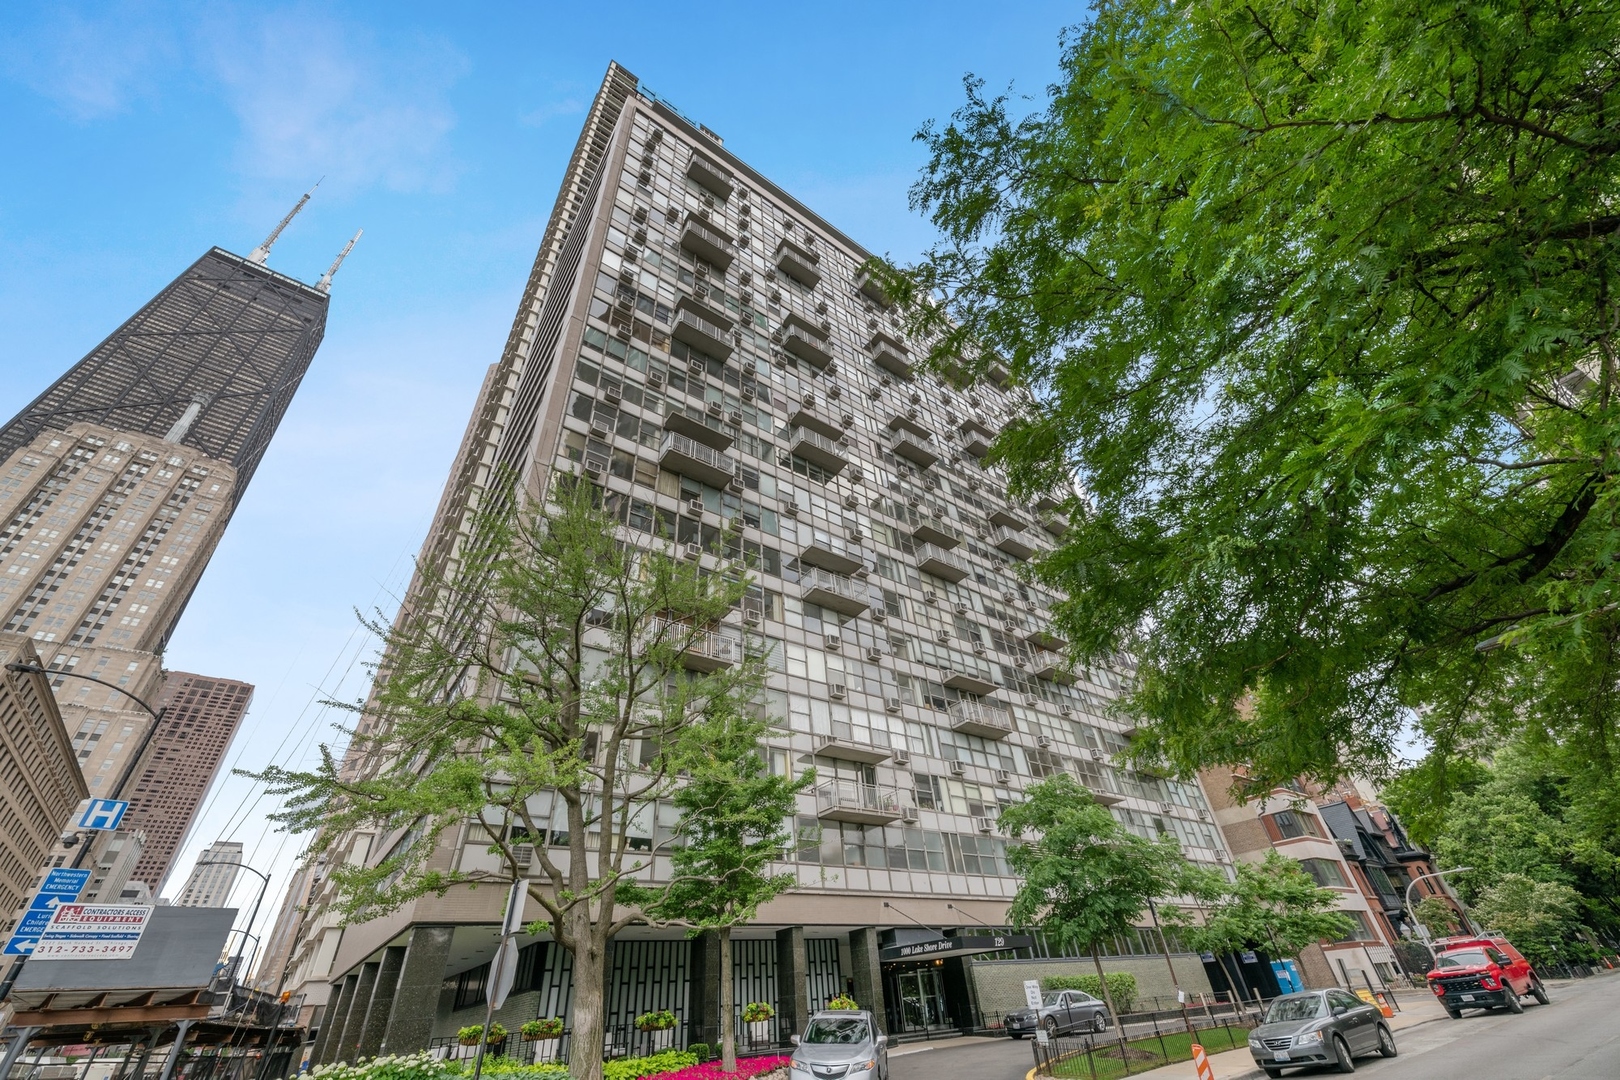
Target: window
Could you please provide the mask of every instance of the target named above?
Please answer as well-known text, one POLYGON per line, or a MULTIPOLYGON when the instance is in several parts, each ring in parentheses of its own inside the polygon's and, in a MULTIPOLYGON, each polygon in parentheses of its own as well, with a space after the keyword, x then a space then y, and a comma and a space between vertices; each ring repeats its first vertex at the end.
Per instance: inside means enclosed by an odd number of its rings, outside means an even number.
POLYGON ((1279 811, 1263 818, 1268 832, 1273 840, 1290 839, 1306 836, 1319 837, 1323 836, 1319 822, 1313 815, 1299 811, 1279 811))
POLYGON ((1338 864, 1328 859, 1311 858, 1299 860, 1302 868, 1312 877, 1319 886, 1333 888, 1346 888, 1346 881, 1338 864))
POLYGON ((1376 940, 1363 913, 1355 910, 1343 910, 1338 913, 1348 917, 1354 925, 1349 933, 1339 939, 1339 943, 1376 940))

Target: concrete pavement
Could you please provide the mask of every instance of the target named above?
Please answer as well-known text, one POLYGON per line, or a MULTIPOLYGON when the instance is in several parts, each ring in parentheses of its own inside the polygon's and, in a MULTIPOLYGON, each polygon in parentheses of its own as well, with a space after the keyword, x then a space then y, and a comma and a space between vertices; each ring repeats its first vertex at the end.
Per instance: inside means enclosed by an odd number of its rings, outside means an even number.
MULTIPOLYGON (((1504 1076, 1524 1080, 1613 1080, 1620 1075, 1620 1027, 1612 1019, 1620 1013, 1620 974, 1548 984, 1554 1003, 1547 1008, 1527 1003, 1524 1014, 1466 1013, 1461 1021, 1450 1021, 1432 997, 1417 989, 1400 994, 1403 1010, 1390 1021, 1400 1053, 1396 1059, 1358 1058, 1357 1071, 1386 1080, 1479 1080, 1504 1076)), ((890 1056, 890 1080, 1025 1080, 1033 1062, 1028 1042, 999 1038, 966 1038, 897 1046, 890 1056)), ((1266 1080, 1245 1049, 1211 1057, 1217 1080, 1266 1080)), ((1193 1080, 1195 1073, 1188 1062, 1136 1075, 1144 1080, 1193 1080)), ((1324 1070, 1291 1070, 1286 1076, 1326 1075, 1324 1070)))

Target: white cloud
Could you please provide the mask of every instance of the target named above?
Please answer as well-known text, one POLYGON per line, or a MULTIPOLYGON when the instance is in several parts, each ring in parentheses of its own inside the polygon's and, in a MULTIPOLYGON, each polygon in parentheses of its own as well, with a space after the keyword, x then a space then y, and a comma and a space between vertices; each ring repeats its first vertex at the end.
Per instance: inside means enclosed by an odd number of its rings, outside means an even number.
POLYGON ((122 113, 138 98, 152 93, 156 76, 172 63, 180 48, 168 30, 145 18, 145 12, 127 3, 98 8, 99 17, 91 19, 69 9, 51 12, 27 34, 8 38, 0 47, 0 71, 48 99, 77 121, 89 121, 122 113))
POLYGON ((316 13, 298 11, 258 14, 241 9, 205 24, 199 42, 201 66, 219 80, 242 128, 238 165, 248 177, 303 182, 324 174, 335 187, 350 190, 378 185, 397 191, 444 190, 453 184, 457 170, 446 140, 457 121, 447 95, 468 67, 465 57, 445 42, 419 37, 384 43, 364 29, 316 13))

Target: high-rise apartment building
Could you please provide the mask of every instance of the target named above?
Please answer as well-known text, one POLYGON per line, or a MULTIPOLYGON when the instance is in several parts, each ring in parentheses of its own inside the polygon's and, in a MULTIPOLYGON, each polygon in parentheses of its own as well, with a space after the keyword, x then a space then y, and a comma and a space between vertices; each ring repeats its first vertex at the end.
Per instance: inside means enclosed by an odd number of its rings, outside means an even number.
MULTIPOLYGON (((800 882, 737 934, 734 972, 718 972, 706 943, 641 927, 614 945, 606 1006, 609 1029, 627 1031, 636 1013, 669 1007, 694 1039, 715 1031, 720 979, 733 978, 738 1002, 772 1001, 791 1026, 832 994, 850 990, 894 1031, 957 1029, 998 1021, 1032 973, 1089 972, 1091 964, 1042 941, 1035 960, 996 950, 984 927, 1001 927, 1016 887, 994 819, 1030 780, 1064 771, 1088 785, 1131 830, 1178 837, 1190 856, 1218 866, 1228 856, 1199 787, 1134 772, 1113 762, 1129 735, 1106 711, 1123 684, 1114 670, 1068 671, 1047 617, 1053 599, 1022 571, 1065 528, 1053 502, 1016 506, 984 454, 998 427, 1022 407, 999 367, 982 381, 942 381, 919 367, 922 351, 861 272, 867 251, 613 65, 586 119, 504 353, 490 371, 423 552, 424 567, 450 567, 495 468, 510 467, 534 493, 562 474, 594 483, 630 538, 700 557, 728 521, 757 560, 757 587, 722 634, 752 633, 770 651, 772 711, 788 721, 768 748, 774 768, 818 773, 796 816, 801 843, 786 865, 800 882)), ((316 1061, 414 1049, 483 1018, 483 988, 500 915, 498 890, 453 890, 376 921, 342 927, 317 879, 307 915, 288 983, 321 1029, 316 1061)), ((498 1016, 508 1027, 531 1017, 569 1014, 571 958, 544 938, 528 939, 519 985, 498 1016)), ((1170 992, 1155 940, 1149 931, 1119 942, 1108 964, 1131 967, 1149 992, 1170 992)), ((435 860, 465 870, 495 866, 483 846, 448 830, 435 860)), ((349 835, 329 857, 378 861, 370 835, 349 835)), ((1204 990, 1200 967, 1189 956, 1177 969, 1204 990)))
POLYGON ((125 797, 130 801, 132 820, 140 822, 145 834, 145 848, 132 877, 148 884, 155 893, 162 891, 203 799, 219 773, 226 752, 251 702, 254 686, 244 682, 170 670, 166 675, 159 701, 163 718, 146 759, 135 775, 125 797))
POLYGON ((31 898, 47 854, 55 847, 77 804, 88 794, 60 714, 44 675, 9 671, 4 664, 39 665, 39 659, 31 641, 19 635, 0 633, 0 934, 10 936, 15 917, 31 898))
POLYGON ((219 725, 241 719, 222 711, 198 732, 196 715, 153 732, 151 716, 118 692, 124 690, 154 707, 163 691, 162 652, 323 336, 333 267, 314 287, 272 270, 263 263, 290 214, 248 258, 213 247, 0 430, 0 631, 31 638, 47 668, 91 795, 110 798, 125 778, 147 784, 141 806, 126 819, 126 827, 159 840, 141 856, 149 886, 161 883, 177 843, 174 819, 148 816, 148 809, 172 813, 175 803, 152 785, 175 769, 148 770, 132 757, 150 747, 165 761, 183 760, 190 778, 212 779, 229 736, 219 725))
POLYGON ((237 842, 217 841, 200 853, 184 888, 175 902, 177 906, 204 907, 226 907, 240 875, 244 846, 237 842))

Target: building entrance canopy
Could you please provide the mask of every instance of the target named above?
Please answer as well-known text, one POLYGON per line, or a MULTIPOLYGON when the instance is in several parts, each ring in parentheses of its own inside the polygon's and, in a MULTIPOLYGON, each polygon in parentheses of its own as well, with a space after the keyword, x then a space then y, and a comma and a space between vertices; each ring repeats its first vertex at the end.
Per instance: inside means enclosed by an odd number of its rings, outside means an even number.
POLYGON ((1028 935, 996 934, 992 935, 941 938, 936 940, 893 945, 882 948, 879 957, 881 963, 887 963, 948 956, 957 956, 1034 947, 1034 938, 1028 935))

